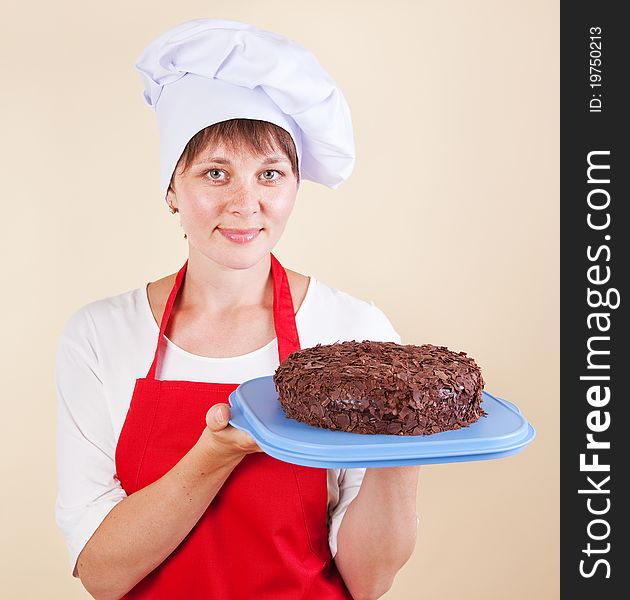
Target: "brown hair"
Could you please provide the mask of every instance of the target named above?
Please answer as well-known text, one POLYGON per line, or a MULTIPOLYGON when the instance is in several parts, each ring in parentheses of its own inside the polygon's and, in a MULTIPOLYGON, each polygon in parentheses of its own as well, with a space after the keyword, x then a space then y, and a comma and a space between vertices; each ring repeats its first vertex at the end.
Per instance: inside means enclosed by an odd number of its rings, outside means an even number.
POLYGON ((224 121, 213 124, 201 130, 190 139, 183 151, 170 180, 170 186, 172 186, 177 169, 182 165, 182 173, 186 172, 193 163, 197 156, 209 146, 222 144, 234 152, 248 151, 256 155, 263 155, 275 151, 279 151, 286 155, 291 164, 292 171, 299 183, 299 176, 297 152, 292 138, 286 130, 270 122, 259 120, 238 118, 224 121))

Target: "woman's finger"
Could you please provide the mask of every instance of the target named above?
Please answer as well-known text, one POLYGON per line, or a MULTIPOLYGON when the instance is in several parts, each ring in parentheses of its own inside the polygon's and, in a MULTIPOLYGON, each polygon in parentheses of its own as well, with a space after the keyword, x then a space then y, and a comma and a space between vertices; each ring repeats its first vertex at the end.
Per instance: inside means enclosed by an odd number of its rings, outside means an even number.
POLYGON ((228 424, 230 416, 230 408, 228 404, 223 403, 219 403, 210 408, 206 416, 207 427, 213 431, 219 431, 225 428, 228 424))

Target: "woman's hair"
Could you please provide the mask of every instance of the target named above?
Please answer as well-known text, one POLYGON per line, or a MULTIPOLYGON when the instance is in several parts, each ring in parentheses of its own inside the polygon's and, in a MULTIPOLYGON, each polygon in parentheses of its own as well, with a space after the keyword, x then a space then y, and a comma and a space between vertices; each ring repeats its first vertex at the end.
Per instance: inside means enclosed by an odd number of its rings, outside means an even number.
POLYGON ((200 153, 208 147, 219 145, 223 145, 233 152, 239 152, 248 151, 256 155, 263 155, 278 151, 286 155, 291 164, 292 171, 299 183, 299 176, 297 152, 292 138, 286 130, 270 122, 259 120, 238 118, 216 123, 201 130, 191 138, 184 149, 171 178, 170 185, 171 187, 178 168, 182 165, 182 174, 187 171, 200 153))

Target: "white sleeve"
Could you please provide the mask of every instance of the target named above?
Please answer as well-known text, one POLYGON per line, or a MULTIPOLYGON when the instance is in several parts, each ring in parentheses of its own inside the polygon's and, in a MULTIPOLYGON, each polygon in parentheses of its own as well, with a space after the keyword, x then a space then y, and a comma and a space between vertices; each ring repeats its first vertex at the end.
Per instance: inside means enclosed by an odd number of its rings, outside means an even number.
POLYGON ((334 495, 334 486, 333 489, 333 501, 336 495, 336 502, 332 502, 329 508, 329 544, 333 559, 337 551, 337 539, 338 531, 347 508, 352 501, 358 494, 366 468, 345 468, 333 470, 337 480, 337 489, 338 493, 334 495))
POLYGON ((115 441, 111 419, 99 374, 99 367, 94 344, 90 342, 91 321, 83 310, 79 310, 68 321, 59 341, 56 360, 55 379, 58 400, 57 411, 56 454, 58 491, 55 508, 56 521, 66 542, 73 576, 77 577, 76 568, 77 557, 92 535, 113 507, 127 495, 115 476, 115 441))
POLYGON ((369 326, 370 334, 370 339, 373 341, 394 342, 400 344, 401 342, 401 337, 395 329, 389 319, 383 311, 375 305, 374 301, 370 301, 371 311, 369 326))

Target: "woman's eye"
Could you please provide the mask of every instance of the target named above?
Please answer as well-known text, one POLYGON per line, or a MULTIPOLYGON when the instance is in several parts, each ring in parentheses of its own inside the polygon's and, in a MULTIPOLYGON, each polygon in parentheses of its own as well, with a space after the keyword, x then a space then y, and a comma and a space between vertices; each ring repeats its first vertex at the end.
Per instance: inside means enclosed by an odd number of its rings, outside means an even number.
POLYGON ((220 169, 212 169, 207 172, 207 173, 213 181, 214 180, 220 181, 219 176, 224 172, 220 169))
POLYGON ((280 171, 274 170, 266 170, 264 171, 263 172, 263 179, 267 180, 268 181, 275 181, 279 179, 281 175, 282 175, 280 171), (274 173, 278 175, 278 177, 274 178, 273 177, 274 173))

